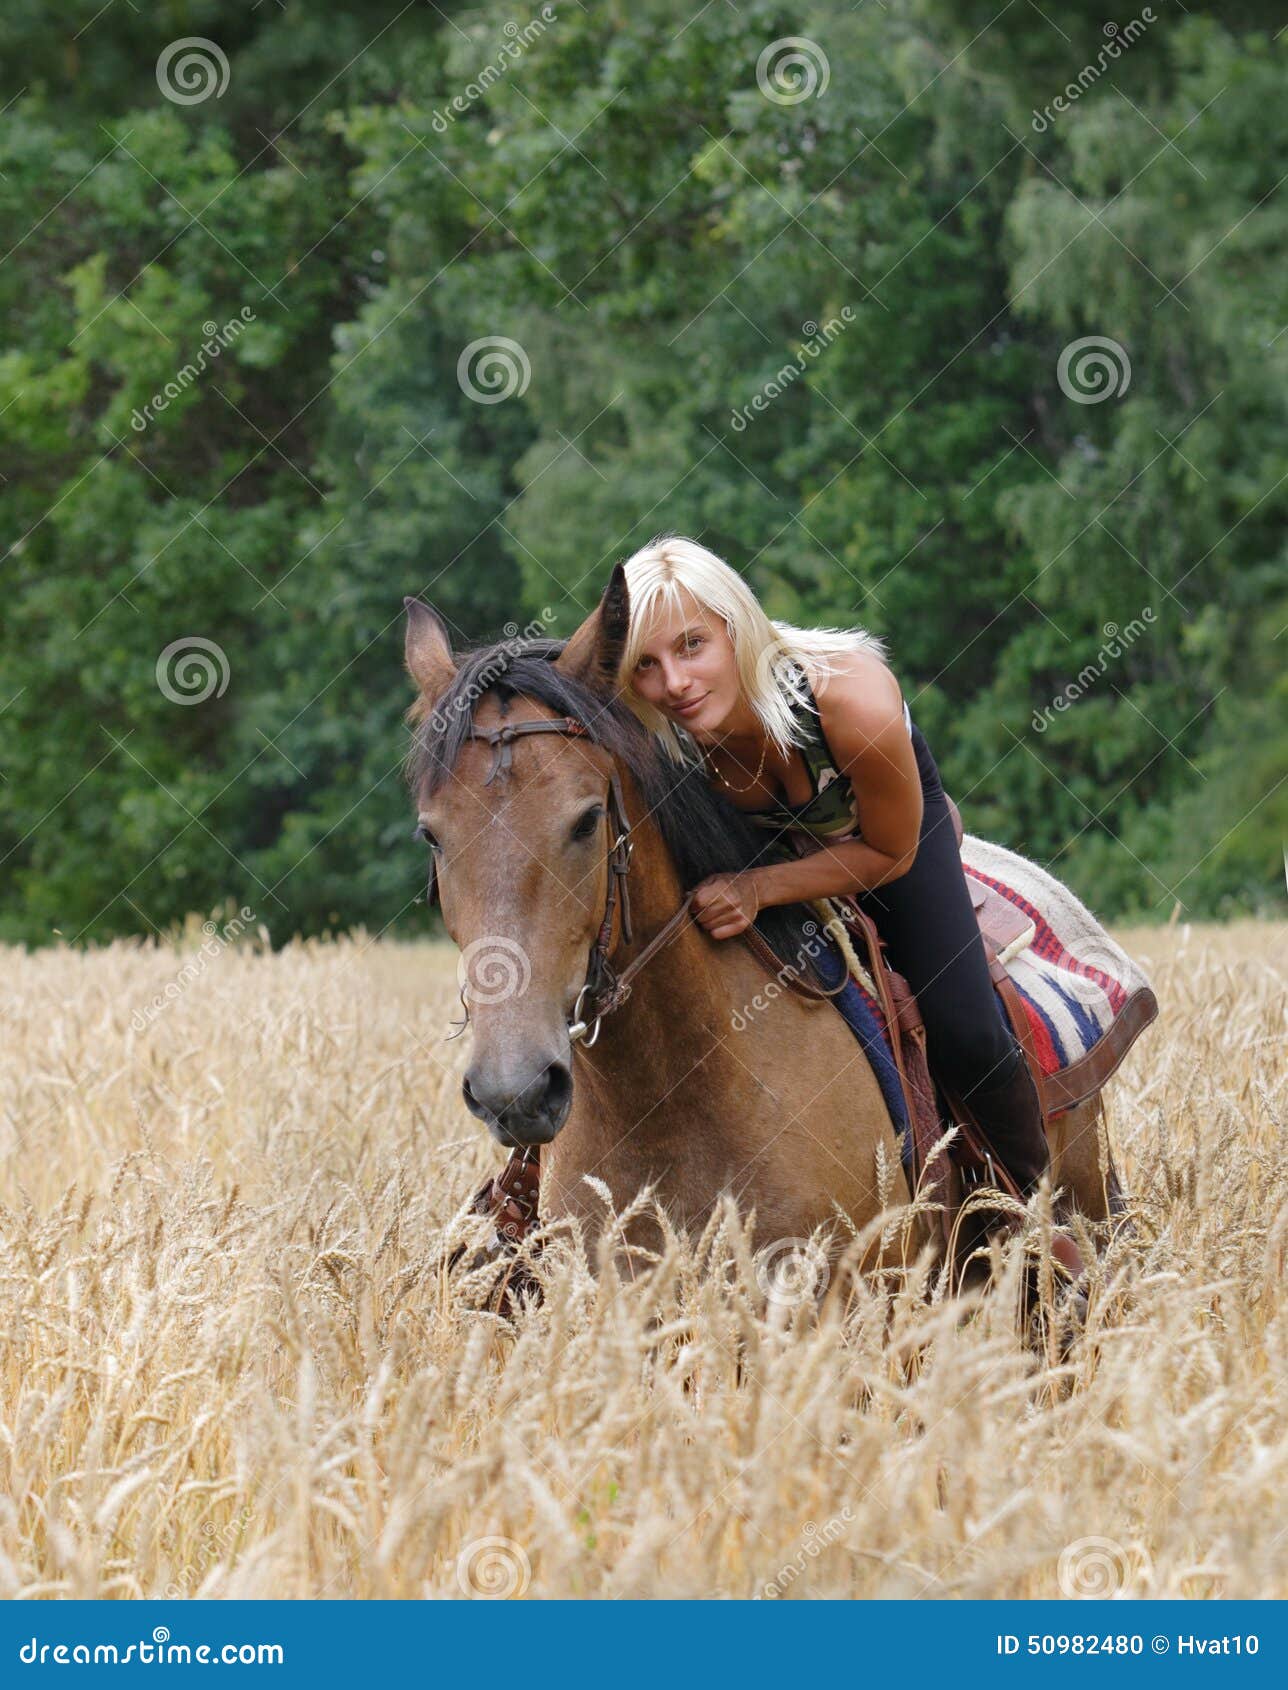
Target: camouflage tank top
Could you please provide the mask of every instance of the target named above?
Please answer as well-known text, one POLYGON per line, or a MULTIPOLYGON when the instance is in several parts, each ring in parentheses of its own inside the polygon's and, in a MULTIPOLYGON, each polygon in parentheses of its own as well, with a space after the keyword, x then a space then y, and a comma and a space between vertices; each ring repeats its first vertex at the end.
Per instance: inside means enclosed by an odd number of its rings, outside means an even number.
MULTIPOLYGON (((806 742, 798 746, 804 760, 812 789, 810 798, 797 806, 783 799, 771 806, 742 812, 753 823, 776 832, 798 830, 820 839, 860 838, 856 798, 849 778, 839 773, 823 733, 813 690, 804 681, 810 704, 798 699, 793 704, 793 713, 805 731, 806 742)), ((910 708, 904 701, 904 720, 907 731, 912 732, 910 708)))

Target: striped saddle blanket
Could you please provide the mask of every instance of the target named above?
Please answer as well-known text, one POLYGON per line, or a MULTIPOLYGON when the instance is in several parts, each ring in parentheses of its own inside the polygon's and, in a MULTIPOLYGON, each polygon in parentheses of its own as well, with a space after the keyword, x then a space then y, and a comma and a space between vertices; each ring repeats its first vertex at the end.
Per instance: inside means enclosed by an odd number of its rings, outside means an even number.
POLYGON ((1049 1114, 1059 1114, 1097 1092, 1159 1010, 1147 976, 1068 887, 1042 868, 1014 851, 966 833, 960 847, 965 874, 1007 900, 1031 928, 999 953, 1027 1014, 1044 1079, 1049 1114))
MULTIPOLYGON (((1027 1015, 1042 1072, 1049 1115, 1057 1115, 1097 1092, 1157 1012, 1157 1003, 1147 977, 1074 894, 1050 873, 1010 849, 965 833, 960 847, 965 874, 1007 901, 1017 911, 1016 936, 999 954, 1027 1015)), ((906 1110, 888 1029, 870 976, 851 973, 850 984, 835 1003, 865 1050, 880 1083, 906 1159, 909 1155, 906 1110)), ((844 965, 839 952, 831 946, 823 972, 834 985, 844 965)))

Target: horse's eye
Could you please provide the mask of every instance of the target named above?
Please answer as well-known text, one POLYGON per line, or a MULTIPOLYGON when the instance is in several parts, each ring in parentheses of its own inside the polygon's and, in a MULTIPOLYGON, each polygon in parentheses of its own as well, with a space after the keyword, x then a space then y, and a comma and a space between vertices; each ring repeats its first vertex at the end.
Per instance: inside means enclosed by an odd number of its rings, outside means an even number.
POLYGON ((581 817, 575 825, 572 832, 573 839, 579 841, 584 840, 592 836, 597 829, 598 824, 604 813, 602 805, 596 804, 581 817))
POLYGON ((438 842, 436 838, 424 824, 417 824, 413 833, 413 837, 423 841, 432 849, 438 849, 438 842))

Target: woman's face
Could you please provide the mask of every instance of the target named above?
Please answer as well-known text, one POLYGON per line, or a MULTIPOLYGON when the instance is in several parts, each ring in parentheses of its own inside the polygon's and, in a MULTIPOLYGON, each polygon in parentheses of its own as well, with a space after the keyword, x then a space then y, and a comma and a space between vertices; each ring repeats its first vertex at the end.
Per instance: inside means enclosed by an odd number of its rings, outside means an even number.
POLYGON ((638 697, 687 730, 699 742, 712 740, 739 723, 748 712, 740 708, 740 692, 732 640, 723 618, 704 609, 687 590, 681 588, 679 609, 660 604, 643 642, 634 672, 627 679, 638 697))

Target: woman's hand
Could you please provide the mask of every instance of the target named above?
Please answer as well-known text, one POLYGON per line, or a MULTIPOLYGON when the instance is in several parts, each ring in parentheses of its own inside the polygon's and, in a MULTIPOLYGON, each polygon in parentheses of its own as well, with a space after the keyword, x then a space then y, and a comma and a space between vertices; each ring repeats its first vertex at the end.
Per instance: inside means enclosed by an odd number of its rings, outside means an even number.
POLYGON ((699 884, 690 897, 692 912, 702 927, 715 939, 724 939, 736 936, 751 926, 762 905, 751 873, 725 873, 711 876, 699 884))

